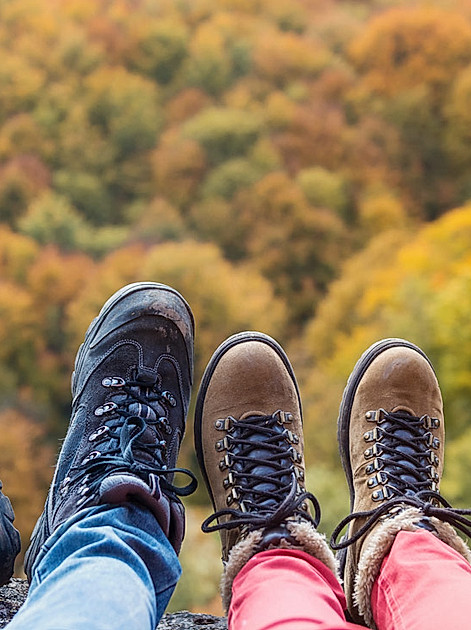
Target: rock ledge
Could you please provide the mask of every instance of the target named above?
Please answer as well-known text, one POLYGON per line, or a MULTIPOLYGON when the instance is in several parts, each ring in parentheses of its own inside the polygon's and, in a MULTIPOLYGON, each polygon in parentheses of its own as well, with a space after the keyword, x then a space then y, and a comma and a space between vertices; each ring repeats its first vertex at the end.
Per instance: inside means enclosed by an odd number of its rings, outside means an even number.
MULTIPOLYGON (((227 619, 204 614, 195 614, 185 611, 181 612, 166 614, 161 621, 157 630, 227 630, 227 619)), ((26 598, 28 590, 28 585, 26 580, 16 578, 12 578, 8 584, 0 588, 0 628, 4 628, 18 610, 26 598)))

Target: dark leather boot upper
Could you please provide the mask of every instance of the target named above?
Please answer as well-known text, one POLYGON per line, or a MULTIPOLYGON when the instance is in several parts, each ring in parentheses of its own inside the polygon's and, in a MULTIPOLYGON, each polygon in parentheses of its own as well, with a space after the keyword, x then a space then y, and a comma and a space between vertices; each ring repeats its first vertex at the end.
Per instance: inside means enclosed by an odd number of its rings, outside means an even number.
POLYGON ((193 352, 193 321, 190 309, 181 296, 171 288, 153 283, 137 283, 120 290, 106 303, 98 317, 92 322, 77 356, 72 382, 73 405, 69 429, 60 454, 44 512, 33 533, 32 544, 27 554, 26 567, 30 571, 40 545, 62 522, 82 508, 102 503, 142 502, 151 509, 176 549, 180 547, 184 529, 183 507, 177 496, 194 491, 195 478, 186 470, 192 481, 184 488, 177 488, 173 482, 177 457, 184 432, 192 384, 193 352))

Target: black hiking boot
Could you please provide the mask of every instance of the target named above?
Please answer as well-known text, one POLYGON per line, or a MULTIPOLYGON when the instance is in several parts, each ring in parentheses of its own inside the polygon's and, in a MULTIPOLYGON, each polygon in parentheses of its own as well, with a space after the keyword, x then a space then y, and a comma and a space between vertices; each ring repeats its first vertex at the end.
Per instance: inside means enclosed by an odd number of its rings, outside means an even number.
POLYGON ((15 560, 20 551, 21 547, 20 534, 13 524, 14 518, 14 513, 9 498, 1 492, 2 487, 2 483, 0 480, 0 587, 9 581, 13 574, 15 560))
POLYGON ((192 385, 194 324, 190 308, 178 292, 164 285, 147 282, 128 285, 111 297, 91 324, 76 358, 72 382, 72 414, 68 432, 64 441, 43 513, 36 525, 25 561, 25 571, 30 578, 35 559, 41 546, 60 524, 80 510, 99 504, 119 504, 133 500, 145 505, 153 512, 174 548, 179 552, 184 532, 184 509, 179 497, 190 494, 197 487, 193 473, 175 467, 184 431, 192 385), (190 477, 190 483, 182 488, 172 484, 175 472, 182 472, 190 477))

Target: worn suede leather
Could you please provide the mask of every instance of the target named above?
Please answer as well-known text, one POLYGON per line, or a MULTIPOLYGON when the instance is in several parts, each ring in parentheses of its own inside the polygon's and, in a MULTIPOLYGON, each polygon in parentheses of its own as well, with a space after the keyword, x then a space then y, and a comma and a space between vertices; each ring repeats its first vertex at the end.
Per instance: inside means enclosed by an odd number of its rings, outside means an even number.
MULTIPOLYGON (((248 339, 234 345, 213 359, 212 375, 203 397, 201 416, 201 442, 202 456, 215 511, 228 508, 227 498, 232 488, 224 488, 224 481, 228 474, 228 470, 221 470, 220 463, 224 458, 225 452, 216 450, 216 443, 224 439, 228 431, 216 428, 216 422, 231 416, 237 419, 257 415, 270 415, 279 410, 292 414, 292 421, 286 424, 286 428, 299 436, 300 440, 298 444, 292 444, 299 454, 303 455, 302 420, 300 400, 295 382, 279 355, 271 345, 260 340, 252 340, 248 339)), ((227 560, 229 552, 240 536, 239 530, 221 530, 222 554, 223 559, 227 560)), ((304 471, 304 459, 297 466, 304 471)), ((299 485, 304 489, 304 483, 300 480, 299 485)), ((237 503, 233 503, 231 507, 238 507, 237 503)))
MULTIPOLYGON (((385 350, 375 358, 362 377, 356 390, 350 418, 350 459, 353 476, 355 499, 352 512, 372 510, 381 504, 372 500, 372 489, 367 487, 367 480, 372 476, 365 473, 366 466, 372 460, 365 460, 364 451, 372 444, 365 441, 364 434, 374 428, 375 424, 368 421, 365 414, 369 411, 383 409, 389 412, 405 411, 414 416, 421 416, 425 414, 440 420, 440 427, 432 430, 433 436, 439 438, 441 446, 433 452, 439 457, 438 474, 441 478, 443 470, 444 430, 442 398, 437 380, 432 368, 425 358, 413 349, 406 347, 395 347, 385 350)), ((355 578, 362 553, 370 537, 381 523, 381 521, 357 542, 348 547, 344 584, 349 609, 355 621, 361 622, 354 599, 355 578)), ((349 537, 357 531, 364 524, 365 519, 357 518, 350 524, 349 537)))

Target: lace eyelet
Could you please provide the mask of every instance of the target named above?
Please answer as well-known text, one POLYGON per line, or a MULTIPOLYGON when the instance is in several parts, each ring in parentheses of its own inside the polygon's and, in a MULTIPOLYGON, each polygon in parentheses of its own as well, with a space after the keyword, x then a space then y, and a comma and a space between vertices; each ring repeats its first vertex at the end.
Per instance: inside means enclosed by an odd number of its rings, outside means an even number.
POLYGON ((95 416, 99 417, 110 412, 115 410, 119 406, 114 402, 108 402, 103 405, 96 408, 94 412, 95 416))
POLYGON ((110 388, 108 387, 118 388, 123 387, 126 383, 124 379, 120 377, 105 377, 102 381, 102 385, 105 387, 110 388))
POLYGON ((167 391, 163 391, 161 395, 170 405, 172 407, 176 407, 177 403, 176 399, 171 392, 167 391))
POLYGON ((90 435, 88 439, 90 443, 91 442, 95 441, 97 438, 109 432, 110 428, 105 425, 103 425, 98 428, 97 428, 95 432, 90 435))
POLYGON ((103 454, 99 451, 92 451, 82 460, 81 465, 83 465, 101 456, 103 454))

